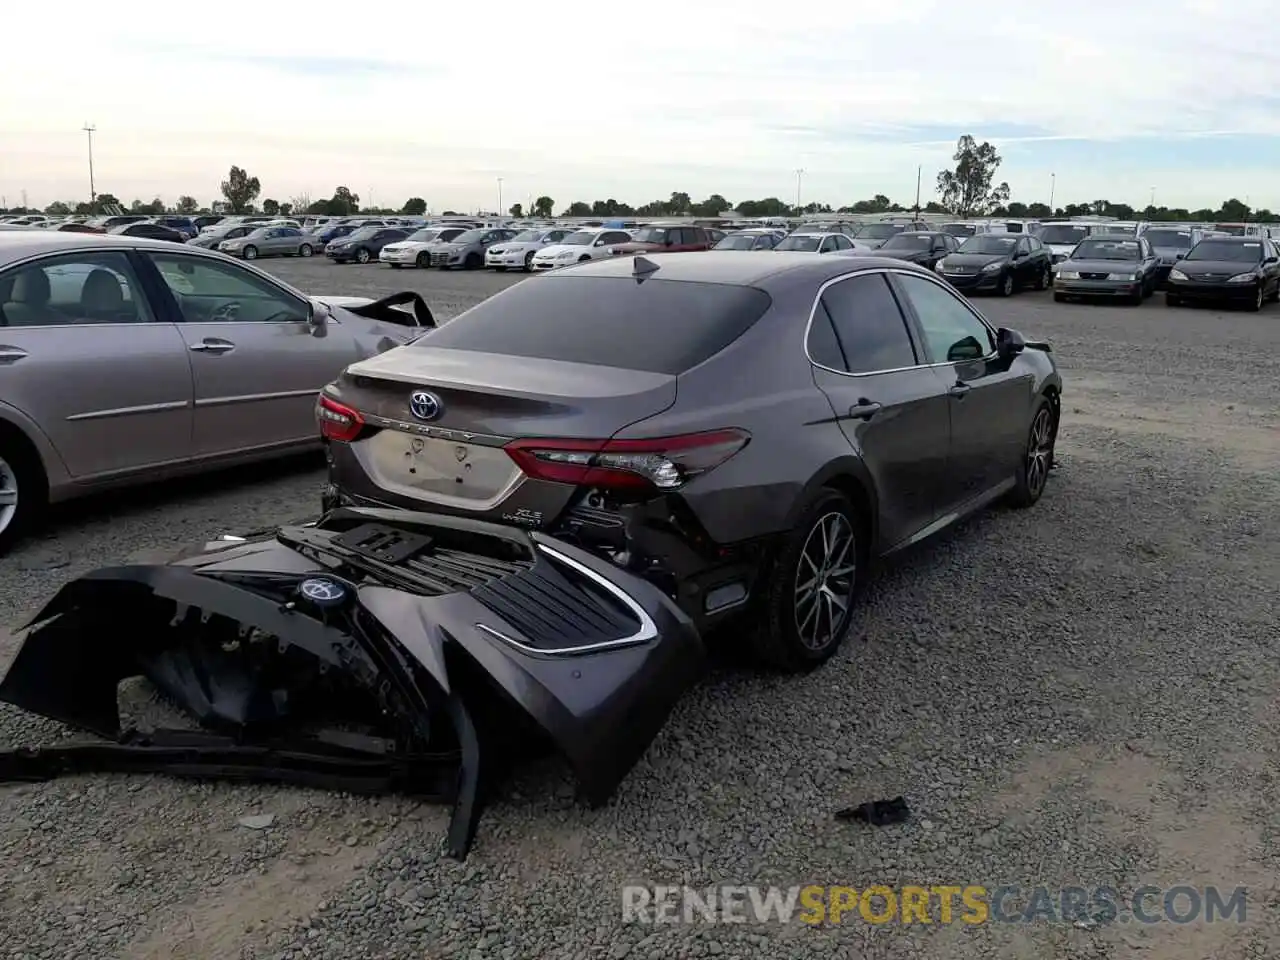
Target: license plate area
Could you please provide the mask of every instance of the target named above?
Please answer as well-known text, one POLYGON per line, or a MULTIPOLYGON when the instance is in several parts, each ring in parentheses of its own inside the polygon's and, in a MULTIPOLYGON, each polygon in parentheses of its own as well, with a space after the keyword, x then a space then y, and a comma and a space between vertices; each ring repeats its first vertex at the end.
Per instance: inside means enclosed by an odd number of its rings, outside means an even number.
POLYGON ((501 447, 410 435, 399 430, 383 430, 356 446, 369 474, 378 486, 400 495, 466 509, 487 510, 504 500, 521 482, 523 475, 516 464, 501 447))

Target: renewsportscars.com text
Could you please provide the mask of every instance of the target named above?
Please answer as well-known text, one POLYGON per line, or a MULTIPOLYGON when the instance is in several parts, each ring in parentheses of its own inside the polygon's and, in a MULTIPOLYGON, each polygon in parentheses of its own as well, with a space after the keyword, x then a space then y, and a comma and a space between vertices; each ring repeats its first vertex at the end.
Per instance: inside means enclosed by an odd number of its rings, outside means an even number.
POLYGON ((1245 922, 1248 890, 1242 886, 1227 890, 1211 886, 1141 887, 1124 897, 1115 888, 987 886, 971 885, 870 886, 814 885, 785 887, 746 885, 721 885, 700 888, 676 885, 629 886, 622 888, 622 921, 653 924, 690 923, 802 923, 814 925, 848 922, 920 924, 1051 923, 1140 923, 1245 922))

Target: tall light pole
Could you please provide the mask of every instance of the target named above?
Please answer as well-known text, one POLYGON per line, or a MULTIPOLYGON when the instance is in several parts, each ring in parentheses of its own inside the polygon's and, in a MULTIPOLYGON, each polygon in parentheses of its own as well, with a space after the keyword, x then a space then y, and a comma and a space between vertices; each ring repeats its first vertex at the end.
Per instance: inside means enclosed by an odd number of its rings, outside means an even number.
POLYGON ((800 213, 801 199, 802 179, 805 172, 804 168, 797 168, 795 172, 797 177, 796 196, 796 202, 795 207, 797 215, 800 213))
POLYGON ((1156 188, 1153 184, 1150 189, 1150 202, 1149 206, 1154 210, 1155 206, 1155 194, 1156 188))
POLYGON ((502 186, 504 177, 497 177, 497 187, 498 207, 497 214, 499 217, 503 216, 503 205, 502 186))
POLYGON ((82 129, 87 134, 88 144, 88 163, 91 194, 90 202, 91 206, 96 202, 96 193, 94 179, 93 154, 93 134, 96 130, 96 126, 86 122, 82 129))
POLYGON ((1051 171, 1051 185, 1049 201, 1050 214, 1051 216, 1055 212, 1054 203, 1054 199, 1056 187, 1056 173, 1051 171))

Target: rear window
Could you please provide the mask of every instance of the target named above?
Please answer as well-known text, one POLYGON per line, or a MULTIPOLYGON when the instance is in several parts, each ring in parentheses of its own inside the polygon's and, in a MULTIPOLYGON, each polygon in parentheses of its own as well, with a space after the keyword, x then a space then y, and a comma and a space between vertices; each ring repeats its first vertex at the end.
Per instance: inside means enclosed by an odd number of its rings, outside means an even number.
POLYGON ((770 308, 770 295, 756 288, 732 285, 651 279, 638 283, 632 278, 545 276, 517 284, 483 302, 413 344, 411 348, 471 350, 520 357, 557 360, 673 375, 683 372, 713 356, 748 330, 770 308))

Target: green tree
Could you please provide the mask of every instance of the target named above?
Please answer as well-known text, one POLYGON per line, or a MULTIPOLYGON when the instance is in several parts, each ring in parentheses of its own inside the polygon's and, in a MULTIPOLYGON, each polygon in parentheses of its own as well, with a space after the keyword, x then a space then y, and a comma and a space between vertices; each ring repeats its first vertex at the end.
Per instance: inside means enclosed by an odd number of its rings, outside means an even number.
POLYGON ((340 216, 354 214, 359 212, 359 196, 350 191, 346 186, 338 186, 329 202, 328 214, 335 216, 340 216))
POLYGON ((285 202, 279 205, 279 214, 282 216, 290 216, 293 212, 293 203, 285 202))
POLYGON ((517 202, 512 205, 509 209, 510 216, 516 219, 520 219, 524 216, 522 204, 517 202))
POLYGON ((1222 205, 1216 216, 1223 221, 1230 222, 1244 222, 1250 219, 1251 211, 1249 206, 1236 198, 1232 198, 1225 201, 1222 205))
POLYGON ((533 205, 533 215, 543 218, 551 218, 554 207, 554 202, 551 197, 543 195, 536 198, 533 205))
POLYGON ((45 214, 53 216, 64 216, 71 213, 71 209, 69 205, 60 201, 55 201, 47 206, 44 211, 45 214))
POLYGON ((406 201, 402 208, 402 212, 407 215, 414 216, 421 216, 425 214, 427 209, 426 201, 420 197, 413 197, 406 201))
POLYGON ((583 217, 591 215, 591 208, 589 204, 581 201, 576 201, 570 204, 562 215, 572 217, 583 217))
POLYGON ((1008 201, 1011 192, 1006 181, 993 188, 994 177, 1002 160, 993 145, 984 141, 980 146, 970 134, 959 138, 953 158, 956 165, 954 169, 938 172, 936 184, 942 204, 962 217, 983 213, 1008 201))
POLYGON ((249 176, 245 170, 233 164, 229 171, 228 178, 220 183, 220 189, 221 193, 231 208, 230 212, 234 214, 245 213, 261 192, 260 182, 258 178, 249 176))
POLYGON ((695 216, 714 218, 732 209, 732 205, 724 196, 713 192, 706 200, 692 205, 690 212, 695 216))
POLYGON ((274 199, 268 198, 263 201, 262 206, 263 213, 268 216, 275 216, 279 215, 280 209, 280 203, 274 199))
POLYGON ((179 214, 189 215, 193 214, 199 209, 199 205, 194 197, 188 195, 184 195, 179 197, 176 208, 179 214))

